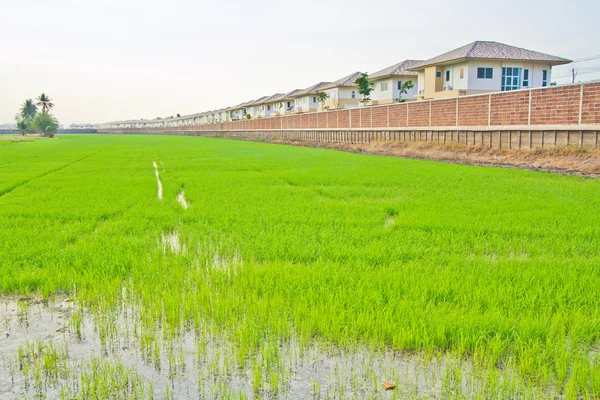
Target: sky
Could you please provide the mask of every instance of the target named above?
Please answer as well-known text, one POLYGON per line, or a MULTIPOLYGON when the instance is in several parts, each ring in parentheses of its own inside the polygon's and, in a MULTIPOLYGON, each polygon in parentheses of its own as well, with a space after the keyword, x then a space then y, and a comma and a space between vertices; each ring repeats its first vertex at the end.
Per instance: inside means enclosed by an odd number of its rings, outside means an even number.
MULTIPOLYGON (((577 60, 600 56, 600 0, 546 1, 533 0, 471 1, 368 1, 346 0, 261 1, 113 0, 0 0, 0 124, 12 122, 21 102, 45 92, 56 103, 53 112, 62 124, 107 122, 116 120, 165 117, 179 113, 183 115, 221 108, 275 93, 283 93, 322 81, 333 81, 356 71, 374 72, 405 59, 427 59, 476 40, 491 40, 577 60)), ((581 72, 576 81, 600 79, 600 71, 588 73, 600 64, 600 58, 573 64, 581 72)), ((559 83, 571 83, 570 66, 555 68, 552 78, 559 83)))

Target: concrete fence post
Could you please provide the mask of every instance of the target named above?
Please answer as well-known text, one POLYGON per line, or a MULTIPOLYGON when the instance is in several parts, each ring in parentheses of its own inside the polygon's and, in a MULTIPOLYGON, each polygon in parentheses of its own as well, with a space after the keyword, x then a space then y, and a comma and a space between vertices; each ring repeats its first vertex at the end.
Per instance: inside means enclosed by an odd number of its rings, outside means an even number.
POLYGON ((456 101, 456 106, 455 119, 456 125, 458 128, 459 124, 459 99, 457 96, 456 101))
POLYGON ((581 126, 582 122, 582 118, 583 102, 584 90, 584 86, 582 83, 580 86, 580 94, 579 109, 578 122, 581 126))
POLYGON ((492 125, 491 124, 491 109, 492 97, 490 93, 488 100, 488 126, 492 125))
POLYGON ((386 127, 390 128, 390 117, 389 119, 390 106, 388 106, 390 105, 386 106, 387 116, 386 127))
POLYGON ((532 92, 533 91, 529 90, 528 97, 528 125, 531 125, 531 112, 532 96, 532 92))
POLYGON ((433 100, 429 100, 429 126, 433 125, 432 124, 432 104, 433 100))

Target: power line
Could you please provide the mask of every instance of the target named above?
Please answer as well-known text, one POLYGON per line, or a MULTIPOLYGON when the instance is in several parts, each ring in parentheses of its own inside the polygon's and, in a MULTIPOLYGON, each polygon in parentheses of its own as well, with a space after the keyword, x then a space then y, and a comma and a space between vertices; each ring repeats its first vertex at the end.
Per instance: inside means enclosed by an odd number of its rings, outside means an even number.
POLYGON ((593 56, 580 59, 574 60, 573 59, 573 63, 578 62, 588 61, 591 60, 600 58, 600 55, 596 55, 598 56, 593 56))
MULTIPOLYGON (((584 75, 593 73, 600 72, 600 68, 599 68, 595 70, 586 71, 588 72, 577 73, 575 76, 584 75)), ((569 78, 573 76, 571 74, 567 74, 565 75, 554 76, 553 78, 558 79, 569 78)))
POLYGON ((600 54, 599 56, 595 56, 584 58, 578 60, 574 60, 574 61, 568 64, 557 66, 553 68, 557 69, 560 69, 573 68, 573 64, 586 62, 598 59, 600 59, 600 54))

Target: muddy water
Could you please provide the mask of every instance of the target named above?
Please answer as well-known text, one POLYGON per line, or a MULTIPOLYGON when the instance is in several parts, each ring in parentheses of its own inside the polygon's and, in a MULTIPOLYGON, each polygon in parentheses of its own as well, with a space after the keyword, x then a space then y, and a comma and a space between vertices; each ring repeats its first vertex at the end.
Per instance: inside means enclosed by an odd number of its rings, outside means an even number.
POLYGON ((13 399, 43 395, 52 398, 59 397, 61 388, 71 388, 71 393, 77 393, 80 369, 88 361, 96 359, 120 364, 141 376, 147 388, 152 384, 154 398, 163 398, 168 394, 178 399, 217 398, 236 398, 243 393, 247 398, 300 399, 352 398, 359 399, 447 398, 450 392, 468 396, 478 391, 477 384, 469 374, 470 366, 464 361, 434 358, 427 361, 417 356, 390 352, 373 352, 365 348, 350 352, 334 348, 327 348, 314 344, 302 349, 294 340, 261 349, 255 358, 263 363, 258 368, 250 362, 244 367, 236 365, 236 349, 233 344, 208 332, 195 331, 169 341, 158 333, 155 349, 142 352, 139 338, 145 333, 140 327, 134 309, 123 306, 120 312, 109 319, 84 314, 70 299, 57 299, 49 304, 28 300, 19 302, 15 299, 0 299, 0 399, 13 399), (20 347, 37 342, 51 344, 67 353, 68 375, 55 382, 46 382, 36 388, 27 379, 17 355, 20 347), (398 384, 397 390, 387 391, 381 386, 384 381, 398 384), (458 368, 460 374, 448 378, 458 368))

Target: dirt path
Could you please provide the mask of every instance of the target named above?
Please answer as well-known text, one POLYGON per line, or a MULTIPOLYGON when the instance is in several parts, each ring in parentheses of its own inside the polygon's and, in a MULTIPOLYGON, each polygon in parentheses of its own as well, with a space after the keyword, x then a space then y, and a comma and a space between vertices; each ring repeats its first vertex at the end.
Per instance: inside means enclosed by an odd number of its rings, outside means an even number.
POLYGON ((499 149, 457 144, 390 142, 383 141, 364 144, 327 143, 273 140, 269 143, 275 143, 307 147, 322 148, 358 153, 447 162, 460 164, 514 168, 596 178, 600 178, 600 150, 575 147, 548 149, 516 150, 499 149))

